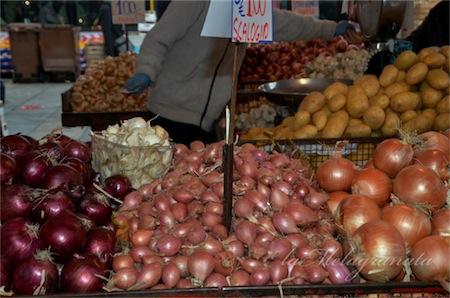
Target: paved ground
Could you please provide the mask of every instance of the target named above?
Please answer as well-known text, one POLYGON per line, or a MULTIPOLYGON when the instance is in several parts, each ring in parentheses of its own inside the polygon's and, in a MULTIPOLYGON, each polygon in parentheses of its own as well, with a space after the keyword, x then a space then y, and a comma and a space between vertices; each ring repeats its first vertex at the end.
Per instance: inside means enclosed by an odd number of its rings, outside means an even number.
MULTIPOLYGON (((53 129, 62 127, 61 120, 61 93, 67 90, 71 87, 71 83, 36 83, 30 84, 14 83, 10 80, 5 80, 6 96, 6 102, 4 108, 5 119, 7 124, 8 134, 14 134, 19 132, 36 138, 40 138, 52 131, 53 129)), ((86 141, 90 139, 89 135, 90 127, 77 127, 75 128, 63 128, 64 133, 75 139, 86 141)))

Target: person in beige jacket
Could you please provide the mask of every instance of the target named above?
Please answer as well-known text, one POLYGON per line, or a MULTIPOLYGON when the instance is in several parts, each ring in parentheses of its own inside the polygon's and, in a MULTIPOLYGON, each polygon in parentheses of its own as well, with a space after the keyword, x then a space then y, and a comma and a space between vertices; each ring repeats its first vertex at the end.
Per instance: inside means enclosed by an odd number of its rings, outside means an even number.
MULTIPOLYGON (((125 89, 131 93, 142 93, 148 86, 152 87, 148 100, 147 107, 152 117, 159 115, 151 124, 163 126, 169 133, 174 142, 188 144, 194 140, 200 140, 207 143, 215 141, 215 137, 212 132, 214 123, 221 114, 231 96, 231 82, 233 55, 230 39, 220 38, 204 37, 200 35, 209 7, 209 1, 192 1, 180 0, 171 2, 161 19, 145 37, 138 57, 136 74, 125 83, 125 89)), ((350 28, 347 23, 341 23, 300 16, 288 11, 273 9, 273 37, 275 41, 308 40, 318 38, 330 39, 341 31, 350 41, 355 38, 355 33, 345 32, 350 28)), ((240 67, 245 55, 245 45, 239 45, 238 63, 240 67)))

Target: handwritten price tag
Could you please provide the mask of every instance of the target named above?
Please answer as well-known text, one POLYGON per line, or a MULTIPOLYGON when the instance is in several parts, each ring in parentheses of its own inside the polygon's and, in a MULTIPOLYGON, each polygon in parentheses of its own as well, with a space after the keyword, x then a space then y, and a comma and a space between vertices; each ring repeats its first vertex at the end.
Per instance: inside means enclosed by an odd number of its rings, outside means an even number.
POLYGON ((232 13, 233 11, 232 20, 232 42, 238 42, 251 43, 268 42, 273 40, 272 15, 272 0, 232 0, 232 13))
POLYGON ((113 0, 111 3, 112 12, 113 24, 136 24, 145 21, 145 4, 144 0, 113 0))

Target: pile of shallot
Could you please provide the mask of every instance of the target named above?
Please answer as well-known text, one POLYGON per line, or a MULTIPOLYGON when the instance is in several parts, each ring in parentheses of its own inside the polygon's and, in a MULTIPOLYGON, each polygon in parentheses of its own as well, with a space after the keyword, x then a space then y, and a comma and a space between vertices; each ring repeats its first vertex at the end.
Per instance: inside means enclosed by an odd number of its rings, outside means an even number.
POLYGON ((111 221, 113 207, 110 203, 110 197, 124 197, 130 190, 130 183, 126 177, 109 177, 102 188, 93 184, 94 175, 89 163, 91 156, 90 147, 61 134, 52 134, 38 141, 24 135, 11 135, 0 139, 2 149, 0 170, 1 184, 1 231, 0 295, 9 290, 18 295, 44 294, 55 292, 70 292, 74 293, 97 292, 102 289, 104 281, 98 276, 104 276, 111 265, 111 259, 115 249, 115 235, 111 221))
POLYGON ((113 220, 117 228, 117 237, 124 249, 113 257, 113 272, 105 290, 128 290, 262 285, 341 283, 349 282, 352 276, 349 270, 341 261, 343 249, 340 243, 334 239, 336 229, 326 203, 328 195, 315 189, 310 181, 311 173, 309 168, 301 159, 293 159, 283 154, 269 154, 249 144, 234 148, 233 221, 230 234, 222 223, 223 207, 223 189, 222 142, 208 145, 195 141, 189 147, 176 145, 174 156, 174 168, 162 179, 156 180, 127 195, 113 220))
POLYGON ((450 272, 450 209, 450 193, 448 189, 449 175, 449 136, 436 132, 428 132, 418 136, 418 140, 411 142, 395 139, 387 139, 377 146, 373 156, 364 169, 357 170, 352 162, 339 156, 330 159, 321 164, 316 173, 316 177, 320 187, 328 192, 330 197, 327 204, 334 216, 340 232, 347 240, 347 248, 358 271, 363 278, 370 281, 383 282, 394 280, 403 280, 438 281, 448 291, 450 272))

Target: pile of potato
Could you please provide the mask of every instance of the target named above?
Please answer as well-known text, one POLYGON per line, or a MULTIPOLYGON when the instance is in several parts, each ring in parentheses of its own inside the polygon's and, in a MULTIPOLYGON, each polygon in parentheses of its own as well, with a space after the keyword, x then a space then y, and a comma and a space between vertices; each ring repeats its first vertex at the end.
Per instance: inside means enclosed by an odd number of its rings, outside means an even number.
POLYGON ((72 89, 71 96, 71 103, 72 109, 76 112, 108 112, 131 111, 140 111, 145 110, 145 104, 147 97, 147 92, 140 94, 125 94, 121 91, 125 83, 135 72, 135 67, 136 55, 132 53, 128 52, 120 54, 118 57, 109 57, 86 70, 84 75, 80 76, 75 83, 72 89))
POLYGON ((445 46, 440 48, 436 47, 423 49, 418 55, 411 51, 406 51, 400 54, 393 65, 386 66, 379 78, 373 75, 364 75, 356 79, 351 87, 337 82, 327 87, 323 93, 313 92, 304 98, 294 116, 285 118, 280 125, 271 129, 253 128, 242 138, 247 139, 292 139, 358 137, 397 136, 401 127, 404 131, 420 133, 431 130, 442 131, 448 130, 450 125, 449 80, 449 64, 450 46, 445 46))

